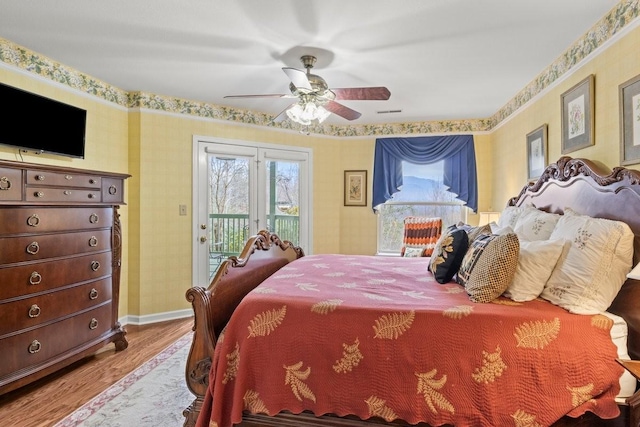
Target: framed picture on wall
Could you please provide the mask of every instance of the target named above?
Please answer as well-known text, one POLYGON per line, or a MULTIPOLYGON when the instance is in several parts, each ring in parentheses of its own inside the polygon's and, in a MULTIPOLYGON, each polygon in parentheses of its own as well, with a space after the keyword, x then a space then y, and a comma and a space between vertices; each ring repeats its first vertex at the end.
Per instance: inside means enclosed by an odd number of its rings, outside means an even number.
POLYGON ((620 133, 621 147, 621 165, 640 163, 640 74, 619 86, 620 133))
POLYGON ((344 206, 367 206, 367 170, 344 170, 344 206))
POLYGON ((594 144, 594 104, 595 100, 594 91, 594 85, 595 75, 589 75, 589 76, 562 94, 561 99, 562 112, 561 116, 562 122, 561 153, 565 154, 590 146, 594 144))
POLYGON ((544 124, 526 135, 527 146, 528 180, 536 180, 542 174, 546 167, 547 163, 547 124, 544 124))

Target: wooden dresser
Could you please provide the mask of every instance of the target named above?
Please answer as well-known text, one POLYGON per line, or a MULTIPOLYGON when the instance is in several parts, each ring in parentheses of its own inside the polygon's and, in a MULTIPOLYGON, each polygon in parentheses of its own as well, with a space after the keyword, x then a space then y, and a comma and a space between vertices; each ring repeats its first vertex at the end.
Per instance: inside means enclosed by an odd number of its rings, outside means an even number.
POLYGON ((123 350, 128 346, 123 329, 118 321, 118 309, 121 256, 121 230, 117 206, 124 203, 124 181, 128 175, 6 161, 0 161, 0 395, 29 383, 96 352, 107 343, 114 342, 117 350, 123 350))

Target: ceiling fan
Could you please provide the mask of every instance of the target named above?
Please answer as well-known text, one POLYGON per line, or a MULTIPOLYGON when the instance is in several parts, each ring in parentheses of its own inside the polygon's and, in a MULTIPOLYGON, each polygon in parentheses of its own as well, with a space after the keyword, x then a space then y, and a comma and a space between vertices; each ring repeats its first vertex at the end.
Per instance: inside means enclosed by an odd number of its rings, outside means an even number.
POLYGON ((316 57, 311 55, 304 55, 300 59, 306 71, 284 66, 283 70, 291 82, 289 86, 291 94, 234 95, 225 96, 225 98, 298 98, 298 101, 290 105, 274 118, 273 122, 280 122, 288 117, 297 122, 304 125, 309 125, 312 121, 316 120, 320 123, 333 113, 348 120, 356 120, 362 114, 335 101, 346 100, 388 100, 391 92, 385 87, 329 88, 325 80, 321 77, 310 72, 316 61, 316 57))

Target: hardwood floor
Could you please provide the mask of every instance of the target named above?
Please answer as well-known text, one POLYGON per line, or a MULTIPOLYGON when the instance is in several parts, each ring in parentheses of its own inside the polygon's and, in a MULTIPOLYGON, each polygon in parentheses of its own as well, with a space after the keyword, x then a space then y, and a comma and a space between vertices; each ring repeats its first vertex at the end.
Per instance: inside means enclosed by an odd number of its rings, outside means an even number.
POLYGON ((151 358, 182 336, 191 331, 193 318, 182 319, 141 326, 129 325, 125 326, 129 347, 124 351, 116 352, 113 344, 106 346, 95 355, 78 362, 60 371, 24 387, 0 396, 0 426, 15 427, 50 427, 151 358))

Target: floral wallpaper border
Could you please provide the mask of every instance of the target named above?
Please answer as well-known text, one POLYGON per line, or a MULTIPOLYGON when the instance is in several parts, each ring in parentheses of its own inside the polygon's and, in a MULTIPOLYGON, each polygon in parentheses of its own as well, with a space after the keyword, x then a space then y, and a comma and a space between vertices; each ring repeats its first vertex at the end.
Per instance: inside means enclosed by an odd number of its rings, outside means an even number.
POLYGON ((287 121, 275 124, 271 122, 272 117, 264 113, 141 92, 127 92, 15 44, 0 37, 0 61, 110 102, 129 108, 141 108, 247 124, 339 137, 348 137, 445 133, 472 133, 489 131, 570 70, 632 21, 639 17, 640 0, 622 0, 594 26, 505 105, 490 118, 482 119, 377 124, 332 125, 328 124, 306 127, 287 121))

